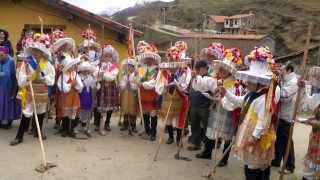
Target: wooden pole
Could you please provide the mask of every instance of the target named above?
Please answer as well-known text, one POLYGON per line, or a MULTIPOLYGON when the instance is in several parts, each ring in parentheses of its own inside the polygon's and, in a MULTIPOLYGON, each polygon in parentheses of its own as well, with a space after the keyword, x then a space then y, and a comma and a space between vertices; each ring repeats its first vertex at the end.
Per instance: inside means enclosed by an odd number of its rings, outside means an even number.
POLYGON ((42 164, 45 168, 47 164, 45 149, 43 144, 42 135, 40 128, 39 122, 37 114, 36 104, 34 94, 33 85, 32 87, 32 83, 30 80, 29 85, 30 88, 32 99, 33 108, 34 112, 34 117, 36 118, 34 118, 36 125, 38 135, 38 139, 40 144, 42 159, 42 164))
MULTIPOLYGON (((174 96, 176 92, 176 88, 171 96, 170 95, 170 100, 168 108, 166 114, 164 122, 165 126, 167 123, 168 119, 171 109, 171 108, 173 101, 174 96)), ((164 132, 164 128, 161 132, 161 133, 158 144, 154 157, 153 161, 157 161, 157 159, 160 149, 161 145, 163 141, 164 132)))
MULTIPOLYGON (((287 143, 285 154, 282 166, 280 172, 279 180, 283 180, 284 172, 288 159, 288 158, 292 143, 292 138, 294 127, 294 122, 296 119, 298 108, 299 107, 301 98, 302 92, 303 89, 299 87, 297 93, 296 101, 295 102, 294 106, 293 117, 292 119, 294 120, 290 125, 288 142, 287 143)), ((307 60, 308 60, 308 55, 310 43, 312 28, 313 27, 312 23, 310 23, 308 28, 308 32, 306 42, 306 46, 304 52, 303 60, 301 66, 301 77, 303 78, 305 77, 307 60)))

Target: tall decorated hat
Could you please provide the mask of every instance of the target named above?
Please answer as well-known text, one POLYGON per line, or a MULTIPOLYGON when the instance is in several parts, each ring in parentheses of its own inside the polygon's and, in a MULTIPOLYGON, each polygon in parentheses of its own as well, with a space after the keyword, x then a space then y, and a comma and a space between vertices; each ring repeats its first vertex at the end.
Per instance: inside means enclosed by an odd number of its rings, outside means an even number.
POLYGON ((161 63, 161 58, 156 47, 155 46, 144 41, 139 41, 137 45, 137 50, 138 54, 137 57, 136 57, 140 65, 141 64, 145 64, 145 60, 148 59, 153 59, 156 65, 161 63))
POLYGON ((96 42, 96 35, 94 31, 90 28, 90 25, 89 28, 82 32, 81 35, 83 39, 83 45, 81 46, 86 47, 92 47, 96 49, 98 51, 100 51, 100 44, 96 42))
POLYGON ((214 60, 213 62, 213 66, 218 69, 218 68, 222 68, 228 71, 232 74, 234 75, 242 64, 243 64, 243 62, 240 50, 239 48, 232 48, 230 49, 225 49, 224 53, 224 57, 223 60, 214 60))
POLYGON ((166 55, 167 61, 165 62, 161 62, 160 67, 161 68, 178 68, 187 66, 191 59, 188 57, 187 57, 186 53, 188 49, 186 42, 182 41, 177 41, 174 46, 171 47, 167 50, 166 55))
POLYGON ((222 60, 224 57, 224 52, 225 48, 223 44, 221 43, 212 42, 207 48, 203 48, 200 53, 200 58, 203 60, 207 60, 208 58, 208 56, 214 56, 216 60, 222 60))
POLYGON ((258 83, 264 85, 269 85, 273 75, 272 70, 273 64, 275 63, 274 58, 269 48, 261 46, 262 47, 255 47, 253 51, 246 57, 246 62, 249 66, 249 70, 245 71, 237 71, 236 75, 235 76, 236 78, 245 81, 249 81, 254 83, 258 83))
POLYGON ((311 85, 316 87, 320 88, 320 66, 314 66, 316 67, 311 67, 308 73, 308 79, 311 83, 311 85))
POLYGON ((53 31, 51 35, 51 43, 52 41, 51 51, 52 53, 56 53, 60 51, 67 52, 73 51, 75 47, 75 41, 71 38, 66 37, 65 33, 62 31, 58 29, 54 31, 53 31))
POLYGON ((32 55, 32 49, 36 49, 40 51, 48 58, 52 57, 51 56, 51 53, 48 48, 50 48, 51 43, 49 35, 45 34, 36 33, 33 38, 33 42, 30 42, 25 49, 25 54, 28 56, 32 55))
POLYGON ((63 56, 64 56, 61 62, 62 67, 62 71, 65 72, 71 68, 71 67, 80 63, 81 63, 81 62, 80 58, 73 58, 70 54, 64 53, 63 56))
POLYGON ((119 60, 119 54, 117 50, 110 44, 105 44, 102 49, 102 53, 101 57, 103 58, 105 56, 109 56, 107 55, 111 56, 111 62, 113 63, 117 63, 119 60))

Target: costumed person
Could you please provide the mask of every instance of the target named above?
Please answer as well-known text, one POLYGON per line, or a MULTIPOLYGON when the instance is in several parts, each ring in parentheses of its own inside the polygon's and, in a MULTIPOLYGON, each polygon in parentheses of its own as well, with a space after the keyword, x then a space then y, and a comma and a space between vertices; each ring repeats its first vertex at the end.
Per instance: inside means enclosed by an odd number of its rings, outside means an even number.
POLYGON ((62 131, 61 136, 64 137, 68 136, 76 138, 75 133, 75 128, 77 125, 79 119, 75 117, 77 117, 80 106, 80 98, 79 94, 83 88, 83 84, 79 75, 77 72, 77 65, 81 62, 79 58, 74 58, 67 54, 65 54, 62 63, 62 72, 59 77, 57 82, 58 88, 61 93, 61 98, 62 114, 63 118, 62 123, 62 131))
POLYGON ((12 46, 12 45, 9 39, 9 35, 8 31, 4 30, 5 29, 0 29, 0 46, 4 46, 8 48, 8 55, 11 55, 9 56, 14 57, 14 52, 12 46))
POLYGON ((84 58, 90 62, 96 65, 99 63, 100 54, 101 52, 101 48, 100 44, 96 42, 96 35, 94 31, 89 27, 89 28, 84 31, 83 31, 81 35, 83 39, 83 43, 81 49, 82 58, 84 58))
POLYGON ((76 128, 75 131, 75 135, 78 139, 82 137, 78 137, 80 132, 83 132, 88 138, 92 137, 90 129, 90 123, 92 118, 93 112, 93 88, 95 87, 96 83, 96 79, 93 75, 94 71, 95 73, 95 68, 92 64, 87 61, 83 61, 78 67, 78 72, 83 84, 83 88, 80 94, 80 122, 76 128))
POLYGON ((136 125, 136 118, 138 111, 138 96, 137 92, 139 80, 139 75, 137 71, 137 63, 135 59, 132 59, 128 58, 123 61, 122 68, 123 75, 119 85, 121 90, 120 94, 121 100, 121 110, 123 114, 124 119, 123 123, 123 127, 119 130, 124 131, 129 130, 129 134, 135 133, 137 132, 136 125))
MULTIPOLYGON (((62 61, 65 57, 67 55, 73 55, 75 50, 75 41, 71 38, 67 37, 64 32, 58 29, 54 31, 53 31, 51 35, 51 39, 52 43, 51 49, 50 49, 52 53, 52 59, 55 65, 56 77, 55 76, 56 82, 58 82, 58 79, 62 72, 62 61)), ((63 116, 62 109, 63 106, 61 105, 62 99, 62 94, 59 90, 58 85, 58 83, 55 83, 53 90, 55 102, 56 117, 54 129, 57 129, 62 130, 61 124, 63 116)))
POLYGON ((159 112, 160 118, 164 119, 166 118, 168 109, 170 104, 171 104, 170 110, 167 118, 166 127, 169 137, 165 144, 170 144, 174 143, 174 125, 176 129, 176 144, 179 145, 181 138, 182 134, 182 130, 185 126, 186 117, 189 104, 189 99, 187 93, 190 81, 192 76, 191 73, 191 68, 187 66, 190 60, 191 59, 186 56, 186 52, 188 48, 186 43, 182 41, 177 41, 174 46, 168 49, 166 54, 167 62, 162 62, 159 67, 162 71, 166 71, 169 75, 166 83, 166 87, 162 93, 163 95, 163 100, 160 113, 159 112))
POLYGON ((215 71, 214 73, 214 68, 212 65, 213 61, 216 60, 221 60, 224 58, 224 54, 225 48, 223 44, 221 43, 212 42, 207 48, 203 48, 200 53, 200 60, 207 60, 209 65, 209 67, 208 74, 213 77, 217 76, 216 75, 215 71))
POLYGON ((191 125, 191 135, 189 138, 189 142, 190 146, 188 148, 189 151, 196 151, 201 149, 201 144, 205 138, 208 121, 210 109, 212 102, 212 97, 214 96, 217 89, 217 81, 208 74, 208 70, 209 68, 207 60, 199 60, 195 66, 196 74, 191 84, 191 92, 189 96, 190 98, 190 113, 189 113, 191 125))
MULTIPOLYGON (((206 135, 205 146, 203 152, 195 156, 198 158, 211 159, 212 152, 213 148, 217 145, 217 138, 224 140, 224 145, 223 152, 225 152, 230 145, 235 131, 240 113, 240 109, 235 107, 228 99, 222 98, 220 103, 216 101, 212 108, 210 112, 209 120, 206 135)), ((225 56, 223 60, 214 60, 212 64, 217 69, 217 73, 220 78, 219 82, 223 84, 221 85, 231 93, 237 96, 240 96, 243 90, 243 89, 239 81, 235 79, 234 75, 243 63, 242 57, 239 48, 225 49, 225 56)), ((222 167, 227 165, 231 148, 217 166, 222 167)))
POLYGON ((13 121, 14 120, 19 119, 21 116, 21 110, 20 101, 16 98, 18 90, 18 86, 16 76, 16 70, 14 62, 12 58, 9 54, 9 50, 7 46, 0 46, 0 128, 8 129, 10 128, 13 121))
POLYGON ((106 135, 105 130, 111 131, 110 124, 112 113, 119 110, 120 102, 120 94, 118 82, 117 78, 119 71, 118 63, 119 59, 119 55, 116 49, 110 44, 107 44, 103 46, 100 62, 96 68, 96 77, 98 78, 97 95, 97 106, 100 114, 101 114, 100 118, 95 118, 95 123, 96 127, 101 135, 106 135), (106 114, 106 118, 104 120, 102 114, 106 114))
MULTIPOLYGON (((287 144, 289 139, 289 135, 290 125, 293 121, 292 117, 293 115, 295 100, 298 89, 297 82, 298 81, 297 76, 294 70, 294 64, 288 63, 283 67, 281 75, 282 77, 280 81, 280 103, 279 122, 277 128, 277 137, 275 147, 275 158, 272 162, 272 166, 276 167, 280 167, 282 161, 285 155, 287 144)), ((292 141, 287 162, 284 174, 293 173, 295 168, 295 162, 294 145, 292 139, 290 140, 292 141)))
MULTIPOLYGON (((313 116, 306 119, 308 121, 301 121, 304 123, 312 126, 312 131, 310 132, 308 149, 304 159, 303 180, 316 180, 320 178, 320 66, 316 67, 312 67, 308 72, 309 82, 313 87, 315 91, 312 94, 307 91, 302 99, 301 97, 303 110, 308 111, 313 111, 313 116)), ((299 87, 304 88, 306 83, 305 81, 299 79, 298 83, 299 87)))
POLYGON ((156 86, 157 82, 156 80, 158 76, 158 67, 161 61, 161 57, 158 54, 157 48, 155 46, 148 43, 144 41, 140 41, 137 46, 137 51, 139 55, 137 55, 137 59, 141 67, 139 69, 140 82, 141 84, 140 89, 142 109, 143 113, 143 117, 145 132, 143 135, 143 138, 149 138, 151 142, 156 140, 157 129, 158 111, 161 104, 161 100, 160 96, 156 92, 156 86))
POLYGON ((280 98, 279 88, 273 85, 273 74, 271 70, 272 65, 274 62, 273 56, 268 47, 256 47, 248 56, 249 64, 250 62, 249 70, 245 71, 237 71, 236 78, 245 82, 248 93, 244 96, 237 96, 225 88, 220 86, 221 95, 229 101, 236 107, 241 107, 242 109, 240 114, 239 125, 234 144, 232 148, 232 154, 239 159, 243 161, 245 165, 244 168, 245 176, 246 180, 270 180, 270 168, 271 162, 274 157, 274 147, 276 135, 275 130, 275 124, 272 123, 271 118, 275 108, 280 98))
MULTIPOLYGON (((24 141, 23 140, 24 132, 28 129, 30 121, 33 116, 37 115, 38 117, 40 128, 42 134, 42 127, 49 100, 48 91, 48 87, 54 85, 55 79, 55 71, 53 65, 49 61, 51 54, 45 45, 45 44, 38 42, 33 42, 25 49, 25 53, 27 57, 22 64, 19 70, 18 75, 18 84, 20 88, 24 88, 26 93, 23 102, 25 102, 22 112, 22 116, 19 128, 15 139, 11 143, 11 145, 16 145, 24 141), (29 84, 31 81, 34 93, 34 97, 32 97, 30 88, 29 84), (33 99, 35 99, 36 107, 37 114, 34 114, 33 99)), ((38 137, 38 131, 33 131, 35 137, 38 137)), ((42 137, 44 139, 47 137, 43 134, 42 137)), ((37 129, 34 126, 33 129, 37 129)))

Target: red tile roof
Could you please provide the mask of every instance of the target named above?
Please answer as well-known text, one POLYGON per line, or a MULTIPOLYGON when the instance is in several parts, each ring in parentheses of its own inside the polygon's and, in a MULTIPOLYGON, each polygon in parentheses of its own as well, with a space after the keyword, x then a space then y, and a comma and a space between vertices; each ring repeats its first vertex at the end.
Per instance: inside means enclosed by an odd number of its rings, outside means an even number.
POLYGON ((222 16, 214 15, 210 15, 209 18, 210 19, 218 23, 224 23, 225 18, 227 18, 227 16, 222 16))
POLYGON ((251 13, 248 14, 240 14, 226 17, 226 19, 236 19, 250 17, 255 15, 251 13))
POLYGON ((196 37, 206 39, 222 39, 239 40, 259 40, 264 38, 268 35, 260 34, 262 35, 248 34, 225 34, 207 33, 185 33, 181 35, 183 36, 181 37, 188 38, 194 38, 196 37))
MULTIPOLYGON (((66 2, 62 0, 40 0, 43 2, 47 4, 57 8, 75 15, 83 17, 90 21, 93 21, 104 24, 106 29, 107 28, 108 28, 117 32, 126 33, 130 32, 129 31, 129 27, 122 24, 113 20, 110 18, 100 16, 90 12, 86 10, 66 2)), ((143 34, 143 32, 135 30, 135 35, 140 36, 144 35, 143 34)))

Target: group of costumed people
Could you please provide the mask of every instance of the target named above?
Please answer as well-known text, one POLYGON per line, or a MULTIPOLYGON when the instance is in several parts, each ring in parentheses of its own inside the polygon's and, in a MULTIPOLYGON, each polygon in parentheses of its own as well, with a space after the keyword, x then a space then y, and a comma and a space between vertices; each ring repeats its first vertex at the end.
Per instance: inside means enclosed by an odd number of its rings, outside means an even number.
MULTIPOLYGON (((82 33, 83 43, 78 51, 73 39, 68 37, 60 30, 53 31, 50 35, 27 33, 21 44, 22 51, 18 57, 22 59, 17 72, 10 51, 11 43, 4 43, 9 35, 0 32, 0 118, 2 127, 9 127, 14 119, 21 119, 17 134, 10 145, 17 145, 23 142, 25 133, 31 124, 31 132, 38 138, 34 117, 33 98, 36 103, 36 110, 41 130, 48 111, 53 103, 55 107, 55 127, 62 136, 82 139, 92 137, 91 119, 95 130, 102 136, 106 135, 106 131, 111 131, 111 118, 113 113, 120 110, 123 119, 121 131, 128 131, 131 135, 137 132, 137 120, 140 116, 145 131, 140 134, 145 140, 156 141, 159 121, 163 123, 168 136, 166 143, 181 145, 182 138, 186 136, 190 125, 189 145, 187 149, 191 151, 203 150, 195 156, 202 159, 211 159, 212 154, 223 144, 223 157, 217 166, 222 167, 227 166, 230 154, 243 161, 246 180, 270 180, 270 167, 283 159, 277 142, 278 116, 281 112, 281 104, 290 102, 286 99, 295 94, 285 89, 286 85, 281 79, 287 79, 291 86, 307 89, 307 85, 319 90, 312 93, 305 91, 302 104, 305 109, 314 111, 314 116, 303 122, 312 126, 308 150, 305 160, 304 179, 315 179, 320 170, 320 67, 311 68, 307 80, 292 80, 292 69, 288 64, 279 69, 268 47, 255 47, 244 59, 239 48, 226 49, 221 43, 213 43, 201 51, 199 60, 193 61, 187 55, 188 45, 180 40, 167 50, 165 60, 162 61, 155 46, 144 41, 137 42, 137 56, 124 59, 120 64, 118 51, 111 44, 101 45, 96 42, 95 34, 90 28, 82 33), (291 70, 287 75, 282 71, 291 70)), ((40 131, 44 140, 47 137, 40 131)))

